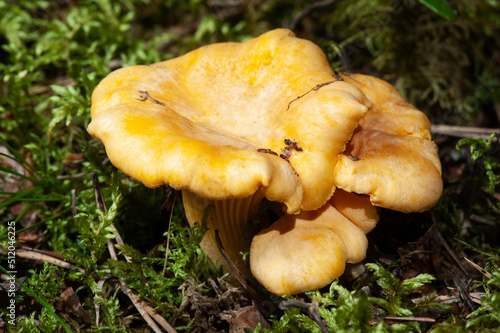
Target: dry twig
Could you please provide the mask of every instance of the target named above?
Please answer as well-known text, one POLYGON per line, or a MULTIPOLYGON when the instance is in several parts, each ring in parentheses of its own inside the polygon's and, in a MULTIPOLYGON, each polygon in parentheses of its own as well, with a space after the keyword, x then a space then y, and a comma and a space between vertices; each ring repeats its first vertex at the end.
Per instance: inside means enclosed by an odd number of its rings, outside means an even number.
MULTIPOLYGON (((86 271, 83 268, 73 265, 67 262, 36 250, 32 249, 27 250, 25 249, 16 249, 16 257, 18 257, 33 260, 41 261, 45 261, 49 263, 66 269, 77 270, 83 273, 86 271)), ((7 255, 7 253, 4 249, 0 248, 0 254, 7 255)))
POLYGON ((432 124, 431 128, 431 132, 435 134, 439 134, 457 137, 466 138, 470 138, 481 137, 487 139, 492 133, 496 133, 500 135, 500 128, 488 128, 468 127, 452 126, 440 124, 432 124))
POLYGON ((170 214, 168 226, 168 230, 167 241, 165 251, 165 258, 164 265, 162 273, 162 277, 165 277, 165 275, 168 259, 169 251, 169 247, 171 231, 171 226, 173 215, 175 205, 176 195, 177 197, 177 192, 175 192, 174 195, 173 201, 170 214))
POLYGON ((402 321, 410 321, 425 322, 434 323, 436 320, 432 318, 426 317, 406 317, 390 316, 386 316, 382 318, 385 320, 402 321))
MULTIPOLYGON (((121 288, 123 292, 127 295, 134 305, 138 311, 148 324, 154 332, 161 333, 162 333, 161 329, 157 326, 146 310, 145 310, 143 306, 143 302, 139 299, 139 297, 132 292, 133 291, 129 289, 126 284, 121 281, 120 282, 121 288)), ((177 332, 172 327, 173 331, 171 332, 177 332)))
POLYGON ((439 241, 443 246, 448 253, 452 258, 460 269, 464 277, 469 275, 468 273, 462 265, 460 261, 446 241, 442 235, 437 228, 434 228, 435 235, 436 235, 439 241))
POLYGON ((169 333, 177 333, 177 331, 172 327, 168 321, 167 321, 160 315, 150 306, 146 303, 141 301, 141 305, 148 314, 164 329, 169 333))
POLYGON ((460 296, 471 310, 473 311, 477 308, 474 303, 469 294, 467 289, 467 285, 460 279, 457 273, 452 269, 451 272, 452 273, 453 281, 455 285, 456 286, 460 296))
POLYGON ((481 267, 470 260, 466 257, 463 258, 477 270, 482 274, 488 278, 488 279, 492 279, 493 278, 492 274, 491 274, 481 267))

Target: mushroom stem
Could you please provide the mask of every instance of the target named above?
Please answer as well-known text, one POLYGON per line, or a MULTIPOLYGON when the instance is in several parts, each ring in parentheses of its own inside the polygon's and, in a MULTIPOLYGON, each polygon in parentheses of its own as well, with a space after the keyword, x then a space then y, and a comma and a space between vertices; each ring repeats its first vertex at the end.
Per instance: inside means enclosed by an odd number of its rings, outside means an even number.
POLYGON ((240 252, 249 250, 251 241, 253 234, 245 234, 249 228, 248 223, 258 214, 263 197, 265 196, 259 190, 249 197, 220 200, 211 200, 197 195, 184 189, 182 192, 185 212, 188 221, 191 227, 196 223, 201 223, 206 209, 209 209, 207 219, 208 230, 199 245, 212 262, 223 265, 224 269, 228 271, 224 261, 218 249, 215 237, 215 230, 218 230, 220 239, 228 255, 242 273, 249 277, 250 272, 243 259, 240 252))

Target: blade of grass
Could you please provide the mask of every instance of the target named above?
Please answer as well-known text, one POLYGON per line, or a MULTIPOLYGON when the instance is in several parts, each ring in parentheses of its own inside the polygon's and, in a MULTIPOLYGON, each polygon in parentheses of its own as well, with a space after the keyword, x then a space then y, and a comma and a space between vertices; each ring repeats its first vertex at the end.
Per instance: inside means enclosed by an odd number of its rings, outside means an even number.
POLYGON ((19 193, 19 191, 12 192, 8 191, 0 191, 0 195, 10 195, 7 197, 0 197, 0 199, 3 198, 10 198, 10 197, 19 193))
POLYGON ((5 201, 1 204, 0 205, 0 209, 1 209, 17 201, 28 202, 43 202, 56 201, 60 201, 64 199, 62 197, 56 198, 58 197, 52 197, 28 198, 23 198, 25 197, 21 195, 19 196, 11 197, 10 199, 5 201))
MULTIPOLYGON (((0 171, 2 171, 10 174, 15 175, 33 182, 34 183, 35 183, 38 185, 42 184, 41 183, 38 179, 24 175, 25 174, 20 173, 8 168, 0 166, 0 171)), ((0 152, 0 156, 4 156, 9 157, 11 156, 1 153, 0 152)))
POLYGON ((457 15, 455 12, 445 0, 419 0, 419 2, 427 7, 439 15, 448 20, 452 21, 456 21, 457 19, 457 15))
POLYGON ((5 198, 7 200, 0 204, 0 209, 1 209, 17 201, 19 201, 28 195, 34 192, 39 188, 36 187, 22 192, 20 192, 16 195, 11 197, 5 198))
MULTIPOLYGON (((55 201, 59 201, 63 200, 63 197, 38 197, 40 198, 34 197, 30 197, 32 198, 24 198, 20 201, 25 202, 44 202, 55 201)), ((0 198, 1 199, 8 199, 6 198, 0 198)), ((16 201, 18 200, 14 200, 14 202, 16 201)))

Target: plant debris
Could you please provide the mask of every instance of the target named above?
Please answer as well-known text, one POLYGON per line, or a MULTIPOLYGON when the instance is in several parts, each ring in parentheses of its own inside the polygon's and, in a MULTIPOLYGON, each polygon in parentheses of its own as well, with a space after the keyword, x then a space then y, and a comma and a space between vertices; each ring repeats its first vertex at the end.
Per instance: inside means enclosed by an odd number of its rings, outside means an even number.
POLYGON ((322 83, 318 84, 302 95, 299 96, 289 102, 286 111, 290 110, 289 109, 291 104, 292 103, 308 94, 313 91, 317 91, 323 87, 338 81, 343 81, 343 79, 339 76, 337 72, 334 72, 333 76, 335 77, 335 80, 322 83))
POLYGON ((284 159, 287 160, 291 157, 292 153, 292 151, 302 152, 303 150, 302 148, 297 146, 297 142, 295 140, 285 139, 284 138, 284 142, 286 146, 283 148, 281 148, 282 153, 279 156, 284 159))
POLYGON ((137 100, 141 101, 145 101, 149 98, 155 102, 157 104, 164 106, 165 104, 154 98, 147 92, 149 91, 144 90, 142 91, 137 91, 142 95, 138 98, 134 98, 137 100))

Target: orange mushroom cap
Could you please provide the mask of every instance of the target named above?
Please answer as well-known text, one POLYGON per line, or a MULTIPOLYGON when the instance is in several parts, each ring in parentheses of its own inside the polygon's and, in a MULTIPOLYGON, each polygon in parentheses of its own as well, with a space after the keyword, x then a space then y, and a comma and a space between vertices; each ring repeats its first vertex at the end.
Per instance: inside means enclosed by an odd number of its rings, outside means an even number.
POLYGON ((177 58, 146 66, 133 66, 120 69, 108 75, 93 91, 89 133, 101 140, 112 163, 128 175, 153 188, 166 183, 176 189, 185 189, 210 199, 240 198, 251 195, 260 189, 269 200, 284 202, 289 213, 320 208, 331 196, 334 190, 332 163, 344 149, 359 121, 366 114, 368 102, 359 89, 336 78, 321 50, 311 42, 295 37, 292 32, 284 29, 277 29, 243 43, 222 43, 205 46, 177 58), (301 150, 292 150, 287 160, 266 152, 280 153, 286 146, 284 139, 294 141, 301 150))
POLYGON ((335 191, 333 172, 337 157, 345 148, 361 118, 366 114, 369 104, 363 93, 355 86, 338 79, 320 48, 312 43, 295 37, 292 32, 284 29, 277 29, 243 43, 221 43, 205 46, 177 58, 146 66, 133 66, 120 69, 110 74, 97 86, 92 95, 91 121, 88 132, 102 141, 112 164, 126 174, 150 187, 167 184, 176 189, 184 191, 183 198, 189 223, 200 222, 204 209, 211 205, 215 206, 208 219, 209 232, 201 245, 215 261, 219 260, 215 246, 213 230, 218 229, 224 246, 232 259, 243 267, 239 253, 248 243, 241 240, 244 225, 257 213, 261 199, 283 203, 288 214, 321 208, 335 191))

